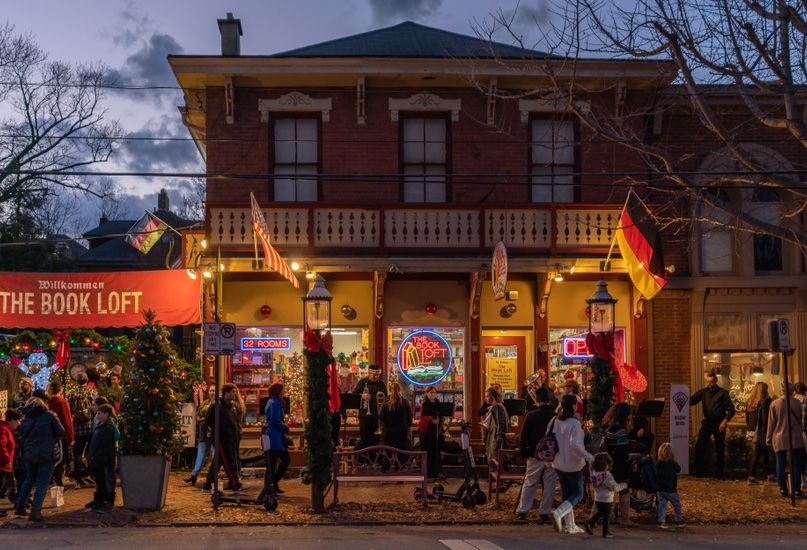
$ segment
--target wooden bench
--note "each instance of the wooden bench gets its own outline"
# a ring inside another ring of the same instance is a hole
[[[488,500],[491,501],[491,495],[495,490],[495,501],[498,506],[500,491],[500,484],[504,482],[522,482],[526,472],[526,460],[520,454],[518,449],[499,449],[496,459],[490,460],[488,478]]]
[[[359,450],[345,451],[338,451],[333,453],[333,503],[338,502],[338,490],[340,482],[355,482],[420,483],[423,502],[423,507],[427,506],[427,453],[423,451],[405,451],[382,445],[377,445]]]

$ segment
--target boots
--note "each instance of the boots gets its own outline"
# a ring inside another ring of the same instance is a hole
[[[86,508],[92,508],[97,505],[100,501],[98,492],[94,492],[92,501],[91,501],[83,506]]]
[[[28,517],[28,520],[36,522],[40,522],[44,521],[44,518],[41,512],[41,510],[34,510],[32,509]]]
[[[620,509],[620,525],[627,527],[637,527],[639,524],[630,520],[630,492],[626,492],[620,495],[619,503]]]
[[[584,532],[584,530],[577,526],[575,522],[573,509],[570,510],[563,519],[566,526],[566,530],[568,534],[580,534]]]
[[[183,482],[188,483],[192,486],[195,486],[197,481],[197,476],[195,475],[191,475],[184,479],[183,478]]]
[[[552,522],[554,527],[557,532],[562,532],[561,521],[566,515],[573,511],[573,507],[568,501],[564,501],[552,512],[551,517]]]

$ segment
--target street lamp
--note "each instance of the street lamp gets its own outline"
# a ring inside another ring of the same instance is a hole
[[[304,312],[305,331],[312,330],[320,332],[329,330],[331,325],[331,308],[330,308],[332,297],[330,293],[324,286],[324,280],[321,275],[317,275],[314,285],[309,291],[306,296],[302,297]]]
[[[615,305],[618,301],[612,297],[607,288],[607,284],[604,280],[600,280],[596,286],[596,290],[590,299],[586,300],[589,307],[589,332],[596,334],[605,334],[613,331],[615,326]]]

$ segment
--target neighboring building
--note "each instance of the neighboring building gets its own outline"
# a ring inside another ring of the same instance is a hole
[[[569,372],[585,383],[585,353],[578,338],[587,331],[586,301],[602,277],[617,302],[617,360],[635,364],[649,379],[649,390],[637,397],[670,399],[670,383],[688,384],[694,391],[704,385],[704,374],[716,366],[739,411],[731,429],[743,429],[744,403],[754,382],[763,380],[777,393],[783,372],[778,359],[767,353],[766,320],[789,316],[795,354],[789,361],[791,379],[806,379],[799,351],[807,347],[807,287],[803,252],[775,237],[731,230],[733,222],[686,200],[677,201],[682,220],[695,220],[688,231],[664,232],[666,265],[676,267],[666,288],[650,303],[644,301],[628,279],[621,261],[612,259],[610,272],[602,270],[625,197],[619,174],[648,172],[648,182],[657,177],[640,157],[582,126],[546,90],[552,89],[538,65],[547,55],[408,23],[273,55],[240,56],[240,21],[231,17],[221,20],[222,56],[169,56],[169,62],[188,99],[182,115],[208,166],[205,232],[209,251],[219,251],[224,269],[219,319],[235,323],[245,343],[228,366],[228,374],[256,404],[248,421],[257,420],[264,382],[296,373],[302,321],[301,292],[269,270],[255,269],[249,195],[253,191],[266,217],[272,243],[287,261],[322,275],[333,298],[334,350],[345,390],[369,362],[383,365],[385,380],[398,379],[418,403],[421,387],[444,375],[437,390],[472,419],[490,382],[499,381],[513,393],[537,365],[558,381]],[[630,113],[655,105],[657,116],[625,118],[643,138],[670,151],[687,171],[734,173],[738,169],[693,113],[688,95],[673,85],[675,65],[648,61],[578,59],[567,65],[556,63],[561,78],[573,76],[580,87],[579,108]],[[734,118],[738,145],[770,170],[796,175],[806,160],[803,147],[786,145],[774,130],[754,123],[734,89],[712,89],[705,96],[720,117]],[[704,186],[759,219],[804,233],[804,216],[783,219],[778,205],[791,199],[772,190],[712,181],[704,174]],[[495,302],[489,275],[494,247],[501,240],[507,245],[509,268],[506,298]],[[451,372],[429,372],[429,346],[455,358]],[[658,442],[669,439],[669,405],[654,426]],[[413,344],[409,334],[425,328],[433,334]],[[650,204],[670,201],[661,193],[644,196]],[[259,345],[278,345],[290,337],[287,349],[267,351]],[[694,408],[691,429],[698,430],[700,409]],[[495,92],[517,96],[510,100],[498,98]],[[421,359],[409,373],[409,361]]]

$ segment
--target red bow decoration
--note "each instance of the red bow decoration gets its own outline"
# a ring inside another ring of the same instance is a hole
[[[70,340],[71,336],[71,330],[61,331],[63,330],[56,329],[53,334],[54,340],[58,343],[58,347],[54,364],[56,371],[64,367],[69,363],[71,356]]]
[[[590,332],[586,337],[586,344],[590,353],[597,355],[598,358],[608,361],[612,371],[615,376],[615,396],[617,402],[622,402],[624,398],[623,384],[619,369],[617,367],[614,360],[614,334],[611,332],[596,335]]]
[[[306,349],[310,352],[319,352],[321,348],[327,353],[329,357],[332,357],[333,343],[333,337],[330,330],[320,337],[315,330],[308,330],[304,336]]]
[[[647,388],[647,380],[641,371],[639,371],[635,364],[630,364],[624,363],[618,370],[623,383],[626,388],[635,393],[639,393],[644,392]]]

